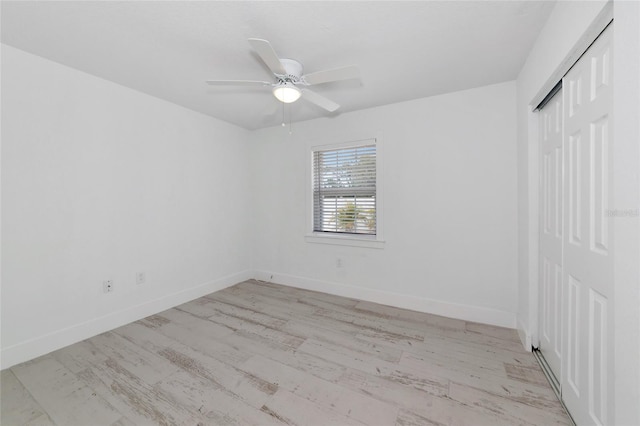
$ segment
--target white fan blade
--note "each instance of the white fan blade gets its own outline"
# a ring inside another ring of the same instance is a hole
[[[305,75],[304,76],[304,81],[310,85],[320,84],[335,81],[351,79],[359,79],[360,77],[359,69],[355,66],[347,66],[330,70],[320,71]]]
[[[236,80],[209,80],[205,82],[210,85],[219,86],[270,86],[271,83],[263,81]]]
[[[302,89],[302,97],[312,103],[313,103],[330,112],[336,111],[340,106],[336,103],[310,90],[306,89]]]
[[[267,40],[251,38],[248,40],[252,47],[261,58],[271,71],[276,74],[285,75],[286,71],[280,60],[276,54],[270,43]]]

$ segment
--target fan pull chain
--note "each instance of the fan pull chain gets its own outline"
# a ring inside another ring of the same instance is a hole
[[[285,105],[286,104],[282,103],[282,127],[285,127]]]

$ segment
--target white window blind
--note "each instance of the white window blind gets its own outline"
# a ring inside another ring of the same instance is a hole
[[[361,146],[327,150],[313,151],[313,160],[314,232],[321,232],[376,235],[376,146],[371,144]]]

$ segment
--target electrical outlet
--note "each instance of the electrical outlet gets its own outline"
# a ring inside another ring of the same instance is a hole
[[[107,280],[103,281],[103,292],[106,293],[113,292],[114,289],[113,284],[113,280]]]
[[[142,284],[146,282],[145,272],[137,272],[136,275],[136,284]]]

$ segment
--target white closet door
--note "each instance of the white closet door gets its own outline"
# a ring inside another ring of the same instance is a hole
[[[540,248],[540,276],[539,313],[540,322],[539,335],[539,348],[557,380],[561,379],[562,293],[563,288],[562,247],[563,225],[562,221],[563,155],[562,147],[563,127],[562,89],[553,96],[539,113],[539,127],[540,143],[539,148],[540,180],[540,222],[539,226]]]
[[[563,79],[564,109],[564,235],[563,239],[564,261],[564,315],[565,332],[563,336],[562,397],[578,425],[599,424],[612,424],[611,400],[613,373],[612,315],[610,303],[613,285],[612,232],[611,219],[607,214],[612,198],[612,184],[611,151],[613,147],[612,130],[612,30],[610,26],[594,43]]]

